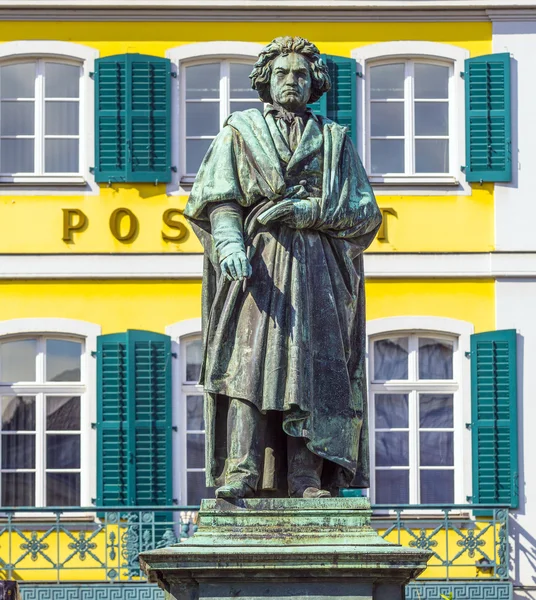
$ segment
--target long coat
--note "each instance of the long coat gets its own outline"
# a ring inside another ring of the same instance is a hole
[[[355,485],[367,487],[369,475],[365,357],[365,309],[362,253],[373,240],[382,219],[365,172],[345,128],[323,117],[310,116],[294,154],[290,150],[270,113],[265,116],[255,109],[233,113],[211,146],[201,166],[185,210],[205,248],[203,298],[204,359],[200,381],[205,390],[207,485],[220,485],[226,461],[226,402],[230,396],[247,400],[263,412],[280,411],[284,433],[305,438],[309,449],[330,462],[322,482],[327,487]],[[252,277],[245,282],[229,282],[221,274],[207,211],[208,205],[236,201],[243,209],[245,250],[252,266]],[[288,187],[301,183],[320,204],[319,216],[312,229],[293,229],[278,221],[263,226],[256,220],[259,214],[283,198]]]

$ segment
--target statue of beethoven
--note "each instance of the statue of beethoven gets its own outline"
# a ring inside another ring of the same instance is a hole
[[[312,113],[307,107],[330,89],[329,73],[315,45],[299,37],[278,37],[263,49],[249,78],[265,104],[264,113],[252,109],[232,114],[206,154],[184,212],[205,247],[203,290],[204,358],[200,381],[205,391],[207,486],[217,485],[216,496],[229,498],[288,494],[293,497],[323,497],[351,484],[368,487],[368,439],[366,428],[365,321],[363,251],[371,244],[382,219],[365,172],[344,126]]]

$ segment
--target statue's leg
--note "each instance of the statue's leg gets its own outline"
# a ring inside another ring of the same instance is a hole
[[[308,449],[304,438],[287,436],[288,478],[288,483],[289,495],[292,497],[319,497],[330,496],[330,493],[321,489],[321,479],[323,463],[323,458],[315,454]]]
[[[227,441],[228,453],[225,477],[225,485],[216,490],[216,497],[242,497],[251,496],[256,491],[260,476],[264,449],[265,417],[253,404],[241,399],[231,398],[229,406],[227,425]]]

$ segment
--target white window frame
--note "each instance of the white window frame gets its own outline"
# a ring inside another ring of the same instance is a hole
[[[370,137],[369,133],[370,113],[369,90],[367,84],[370,67],[382,64],[390,64],[397,61],[415,60],[432,64],[449,65],[452,70],[449,79],[449,153],[450,173],[442,175],[417,174],[413,175],[396,174],[383,176],[378,175],[369,177],[377,195],[429,195],[433,193],[444,195],[471,195],[471,187],[466,181],[461,168],[465,163],[465,104],[463,72],[465,59],[469,57],[469,51],[456,46],[433,42],[411,41],[396,41],[368,45],[352,50],[352,56],[357,62],[357,68],[360,75],[357,80],[358,128],[358,150],[366,169],[370,174]],[[408,98],[408,90],[406,90],[405,113],[405,122],[412,121],[413,97]],[[406,72],[405,87],[409,85],[406,61]],[[406,137],[414,134],[407,132]]]
[[[177,195],[187,194],[195,178],[191,176],[186,176],[186,140],[185,131],[186,127],[185,116],[185,100],[181,92],[184,81],[184,66],[189,65],[226,61],[239,62],[255,62],[264,45],[250,42],[238,42],[216,41],[189,44],[169,49],[165,56],[171,60],[173,72],[177,75],[172,82],[172,92],[171,96],[172,108],[172,164],[176,170],[172,172],[172,180],[167,189],[168,194]],[[224,112],[220,102],[220,125],[224,125],[222,121]]]
[[[472,488],[471,473],[471,435],[465,424],[471,422],[470,381],[470,362],[466,356],[470,349],[470,336],[475,332],[472,323],[449,318],[422,316],[405,316],[378,319],[367,322],[367,369],[369,385],[369,407],[371,490],[370,489],[371,502],[375,501],[374,479],[375,469],[375,433],[372,395],[380,389],[372,383],[372,342],[389,336],[418,335],[441,338],[454,341],[453,369],[453,384],[428,382],[419,383],[401,381],[388,387],[390,392],[406,393],[403,389],[411,387],[416,390],[421,386],[425,391],[432,387],[443,388],[454,395],[454,442],[454,504],[465,504]],[[410,479],[410,503],[414,503],[415,492]],[[410,425],[410,469],[415,469],[416,465],[411,463],[412,445]],[[380,391],[386,391],[385,387]]]
[[[76,395],[84,396],[81,402],[81,457],[80,506],[89,507],[96,495],[97,474],[96,469],[96,433],[91,424],[96,422],[96,365],[93,356],[97,348],[97,338],[101,333],[101,327],[96,324],[78,320],[57,318],[29,318],[0,321],[0,340],[7,338],[14,339],[33,336],[46,336],[82,342],[81,369],[81,383],[71,382],[57,383],[50,389],[61,394],[67,393],[77,387]],[[41,481],[41,492],[38,487],[39,483],[36,473],[36,499],[40,497],[44,500],[44,488],[45,482]],[[22,386],[27,394],[32,384],[26,384]],[[33,384],[36,388],[42,389],[41,384]],[[36,514],[42,506],[38,506],[36,501]],[[40,442],[36,436],[36,445]],[[83,394],[78,392],[84,388]],[[44,440],[40,440],[44,448]],[[17,386],[12,386],[15,392]]]
[[[68,174],[32,175],[14,175],[10,177],[5,176],[0,178],[0,195],[27,194],[30,190],[33,195],[43,195],[52,193],[50,188],[55,188],[54,193],[68,195],[81,192],[85,193],[89,192],[98,193],[99,188],[90,169],[94,164],[94,84],[91,75],[95,69],[95,61],[100,54],[97,50],[84,45],[68,42],[49,40],[24,40],[0,44],[0,64],[11,64],[19,62],[50,60],[80,66],[81,70],[79,106],[80,115],[79,142],[79,173]],[[36,122],[36,142],[37,140],[38,124]],[[39,77],[35,85],[39,85]]]
[[[186,397],[187,393],[183,388],[183,384],[186,365],[185,360],[185,347],[188,342],[201,338],[201,318],[194,318],[177,322],[166,327],[166,334],[172,338],[172,351],[177,359],[173,361],[172,378],[172,412],[173,440],[172,445],[174,458],[172,467],[173,479],[173,497],[177,499],[179,506],[187,506],[187,439],[186,430],[187,414]],[[202,391],[202,386],[187,386],[194,388],[198,391]]]

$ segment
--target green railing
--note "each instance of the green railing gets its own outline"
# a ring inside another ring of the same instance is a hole
[[[136,559],[140,552],[180,542],[195,532],[198,506],[178,507],[129,507],[83,508],[79,507],[25,508],[0,508],[0,578],[24,581],[65,583],[69,582],[108,583],[145,581]],[[374,507],[373,526],[387,541],[427,549],[433,553],[426,571],[420,577],[424,580],[506,580],[508,576],[508,511],[506,506],[468,505],[379,505]]]

